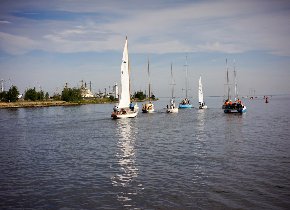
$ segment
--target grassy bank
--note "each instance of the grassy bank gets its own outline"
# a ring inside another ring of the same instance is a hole
[[[56,101],[52,100],[46,101],[27,101],[7,102],[0,102],[0,108],[19,108],[40,107],[59,106],[73,106],[77,105],[94,104],[101,104],[112,103],[116,103],[119,101],[112,101],[111,99],[107,98],[94,98],[92,99],[87,99],[76,102]],[[135,98],[134,102],[143,102],[147,100],[136,100]],[[157,100],[159,99],[154,99]]]
[[[79,105],[79,103],[73,103],[62,101],[19,101],[15,102],[0,102],[0,108],[18,108],[35,107],[41,107],[58,106],[66,106]]]

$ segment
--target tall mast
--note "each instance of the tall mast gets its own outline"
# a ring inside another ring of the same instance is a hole
[[[235,96],[235,101],[236,101],[238,97],[237,86],[237,75],[235,65],[235,60],[234,62],[234,84],[235,82],[234,86]]]
[[[186,99],[188,95],[188,83],[187,79],[188,75],[188,68],[187,59],[187,55],[186,58],[186,62],[184,66],[185,66],[185,83],[186,89],[185,87],[186,91]]]
[[[174,84],[175,86],[173,76],[172,63],[171,64],[171,78],[172,92],[172,100],[174,96]]]
[[[227,58],[226,60],[226,73],[227,87],[227,99],[230,100],[230,89],[229,78],[229,74],[228,69]]]
[[[149,64],[149,57],[148,59],[148,72],[149,86],[149,93],[148,94],[149,98],[149,102],[151,102],[151,84],[150,77]]]

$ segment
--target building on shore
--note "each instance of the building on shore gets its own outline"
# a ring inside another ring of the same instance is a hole
[[[118,87],[117,83],[115,83],[115,85],[113,87],[113,94],[115,95],[113,95],[115,99],[118,99],[119,98]]]

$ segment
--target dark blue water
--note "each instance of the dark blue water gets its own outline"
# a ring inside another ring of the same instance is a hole
[[[222,98],[206,98],[208,110],[189,109],[180,110],[178,114],[166,114],[164,108],[168,99],[162,99],[154,104],[158,112],[154,114],[139,114],[136,119],[110,120],[110,114],[114,105],[87,105],[71,107],[30,108],[22,109],[0,109],[0,209],[290,209],[290,118],[288,107],[290,97],[272,97],[269,104],[265,104],[263,100],[245,100],[248,110],[246,114],[224,114],[221,108]]]

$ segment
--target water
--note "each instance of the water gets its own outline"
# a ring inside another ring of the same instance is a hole
[[[113,105],[89,105],[70,107],[29,108],[23,109],[0,109],[0,209],[288,209],[290,205],[290,118],[287,106],[290,102],[290,97],[272,97],[269,104],[265,104],[263,100],[245,100],[248,110],[246,114],[224,114],[221,109],[222,98],[206,98],[208,110],[191,109],[180,110],[178,114],[165,114],[164,108],[168,99],[162,99],[155,103],[157,114],[139,114],[136,119],[111,120],[110,115]]]

